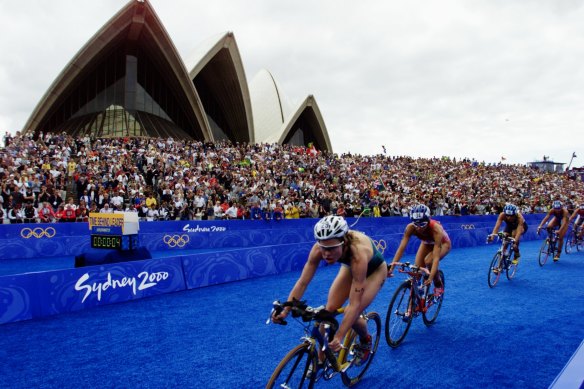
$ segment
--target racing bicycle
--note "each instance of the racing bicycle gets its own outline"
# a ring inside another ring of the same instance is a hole
[[[505,272],[507,279],[510,280],[515,276],[518,264],[513,264],[511,258],[513,245],[516,240],[503,232],[499,232],[488,236],[497,236],[501,242],[501,245],[490,263],[488,274],[488,284],[491,289],[498,283],[501,274]]]
[[[376,353],[381,333],[381,318],[376,312],[363,312],[360,317],[365,320],[371,339],[371,346],[367,356],[359,345],[359,337],[353,329],[349,330],[342,343],[342,349],[337,355],[327,346],[334,336],[339,325],[335,317],[344,312],[345,306],[334,312],[330,312],[321,307],[314,308],[307,305],[305,301],[296,300],[283,303],[276,300],[273,304],[273,309],[268,324],[273,316],[277,315],[286,307],[291,307],[291,315],[304,329],[305,334],[302,338],[302,342],[287,353],[277,366],[270,378],[266,388],[312,388],[320,379],[329,380],[337,374],[341,375],[342,381],[345,386],[352,386],[361,380],[371,363]],[[323,352],[325,358],[323,362],[319,362],[319,350]],[[285,320],[278,324],[287,324]]]
[[[560,253],[558,249],[558,242],[559,238],[558,229],[547,228],[548,236],[543,242],[541,247],[539,253],[538,261],[540,266],[543,267],[547,261],[550,256],[553,258]]]
[[[399,285],[392,298],[388,308],[385,325],[385,335],[388,345],[394,348],[398,347],[404,339],[408,332],[414,318],[421,314],[425,325],[429,326],[435,323],[443,302],[444,291],[439,295],[435,295],[434,291],[430,292],[431,286],[429,287],[423,284],[429,272],[426,268],[412,265],[408,262],[403,263],[395,262],[389,266],[399,266],[398,272],[408,274],[408,279]],[[445,278],[443,273],[440,269],[435,277],[440,277],[443,290],[445,286]]]

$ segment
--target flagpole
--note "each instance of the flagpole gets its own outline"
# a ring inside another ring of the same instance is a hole
[[[573,152],[572,156],[569,163],[568,168],[567,167],[566,171],[570,170],[571,165],[574,158],[577,157],[575,152]]]

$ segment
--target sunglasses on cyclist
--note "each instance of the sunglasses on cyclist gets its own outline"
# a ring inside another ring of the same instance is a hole
[[[318,246],[322,249],[326,251],[334,250],[336,248],[343,245],[344,243],[344,241],[341,241],[341,242],[335,245],[323,245],[319,242],[317,242]]]

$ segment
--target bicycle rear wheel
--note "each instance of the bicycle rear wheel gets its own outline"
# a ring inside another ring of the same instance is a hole
[[[385,325],[385,337],[388,345],[394,348],[399,346],[407,334],[413,319],[414,311],[413,296],[410,289],[410,281],[404,281],[395,292],[388,308]]]
[[[313,388],[315,380],[316,374],[309,374],[309,371],[316,372],[317,358],[309,343],[303,343],[294,348],[283,358],[274,371],[265,389],[274,388]]]
[[[547,239],[542,243],[542,244],[541,248],[540,248],[538,260],[540,266],[544,266],[551,252],[549,248],[549,243]]]
[[[488,284],[490,288],[493,288],[498,282],[501,272],[501,253],[497,252],[490,263],[488,275]]]
[[[371,363],[376,353],[381,335],[381,320],[379,314],[375,312],[369,312],[364,318],[366,322],[368,332],[371,337],[372,343],[368,358],[364,362],[355,352],[355,348],[359,343],[359,336],[353,331],[351,331],[352,335],[345,358],[343,359],[342,364],[348,361],[351,365],[348,369],[341,373],[341,377],[344,384],[349,387],[354,385],[361,380]]]
[[[506,265],[506,275],[508,280],[510,280],[515,276],[517,269],[518,264],[513,264],[511,259],[510,258],[508,253],[507,257],[504,262]]]
[[[444,274],[440,269],[438,276],[439,276],[442,282],[443,293],[439,297],[435,297],[433,293],[428,293],[426,299],[426,311],[422,314],[424,324],[427,326],[434,324],[437,318],[441,308],[443,301],[444,294],[445,290],[445,279]]]

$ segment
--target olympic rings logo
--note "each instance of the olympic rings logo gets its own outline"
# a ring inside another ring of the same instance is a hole
[[[37,238],[42,238],[44,237],[51,238],[55,236],[56,232],[55,228],[51,227],[44,228],[38,227],[37,227],[33,229],[26,227],[28,228],[23,228],[20,233],[21,237],[25,239],[28,239],[32,237]]]
[[[468,230],[475,229],[475,225],[473,224],[463,224],[462,226],[461,224],[461,229],[466,230]]]
[[[165,235],[163,238],[163,242],[172,248],[177,247],[184,247],[190,240],[189,236],[185,234],[181,235]]]
[[[387,248],[387,244],[385,240],[382,239],[378,241],[373,240],[373,242],[377,249],[383,254],[386,248]]]

